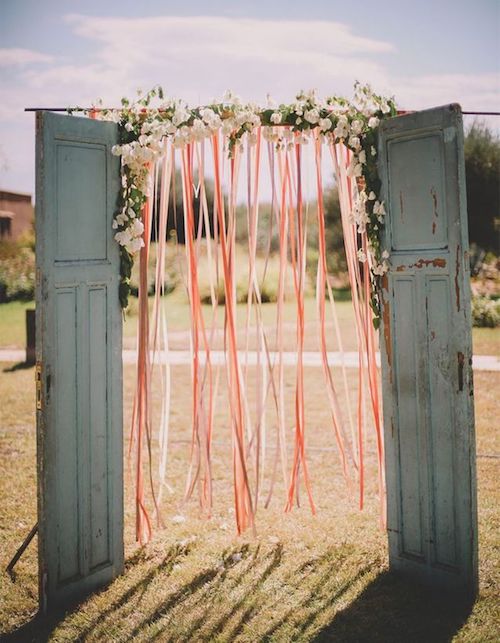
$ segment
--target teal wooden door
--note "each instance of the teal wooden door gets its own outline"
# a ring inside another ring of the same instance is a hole
[[[385,439],[388,499],[388,528],[390,563],[392,568],[407,571],[433,584],[474,594],[477,586],[477,539],[476,492],[468,242],[463,151],[463,129],[460,109],[456,104],[390,119],[381,126],[379,145],[380,169],[388,215],[386,223],[384,245],[390,254],[391,269],[384,281],[381,344],[383,374]]]
[[[123,568],[122,392],[121,313],[118,297],[119,253],[112,232],[112,220],[120,187],[119,162],[110,152],[117,139],[117,125],[109,123],[42,112],[37,114],[37,178],[36,201],[37,279],[36,300],[37,322],[37,419],[40,600],[42,609],[70,601],[113,579]]]

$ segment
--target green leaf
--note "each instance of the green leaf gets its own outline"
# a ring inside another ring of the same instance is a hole
[[[121,281],[119,287],[119,299],[122,309],[127,308],[128,304],[128,299],[131,291],[130,286],[127,282]]]

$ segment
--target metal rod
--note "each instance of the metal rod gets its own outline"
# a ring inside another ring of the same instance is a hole
[[[462,114],[467,115],[476,115],[495,116],[500,116],[500,112],[490,111],[462,111]]]
[[[29,108],[24,108],[24,111],[27,112],[50,111],[57,112],[65,112],[69,111],[70,108],[39,108],[35,108],[27,107]],[[72,110],[75,111],[86,111],[82,108],[78,108],[78,110]]]
[[[28,107],[23,110],[27,112],[50,111],[55,112],[79,112],[92,111],[96,112],[105,111],[119,111],[124,108],[116,108],[88,107],[65,107],[67,108],[59,107]],[[468,111],[462,110],[462,114],[467,115],[500,116],[500,112],[494,111]],[[397,114],[408,114],[417,110],[398,110]],[[147,112],[148,108],[141,108],[140,112]],[[166,110],[159,109],[155,111],[161,112]]]
[[[14,556],[7,566],[6,570],[9,575],[12,575],[13,569],[16,564],[34,537],[38,530],[38,521],[30,531],[21,545],[16,552]]]

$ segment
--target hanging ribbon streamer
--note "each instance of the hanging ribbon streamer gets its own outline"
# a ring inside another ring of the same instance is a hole
[[[296,500],[300,505],[298,481],[301,467],[312,513],[316,513],[306,459],[305,442],[304,368],[303,361],[305,320],[304,298],[306,258],[305,251],[305,235],[303,215],[301,150],[300,143],[295,143],[292,150],[287,149],[283,182],[284,191],[288,186],[289,202],[289,233],[291,262],[297,309],[296,335],[297,347],[297,363],[295,397],[295,433],[294,456],[286,506],[285,510],[290,512]],[[291,165],[295,159],[295,208],[292,193]]]
[[[226,231],[226,226],[220,170],[220,146],[219,135],[215,134],[212,140],[214,167],[215,207],[219,230],[225,293],[225,326],[228,356],[228,382],[233,442],[234,495],[237,531],[241,535],[248,527],[254,527],[254,511],[245,457],[245,419],[243,407],[243,394],[236,334],[236,319],[235,249],[235,208],[238,161],[240,156],[236,147],[235,156],[231,160],[230,206],[228,210],[228,225]]]
[[[358,346],[358,437],[359,483],[360,509],[364,506],[364,473],[363,456],[364,448],[363,427],[364,423],[363,406],[365,379],[367,379],[371,402],[372,414],[375,427],[378,463],[378,478],[381,526],[385,526],[386,518],[384,459],[381,414],[381,406],[379,401],[378,376],[376,361],[376,342],[375,331],[371,321],[371,311],[370,307],[371,287],[368,261],[364,262],[363,274],[360,269],[359,257],[368,257],[368,242],[365,230],[359,232],[352,216],[357,193],[357,185],[348,175],[347,169],[350,164],[350,152],[342,145],[329,145],[336,173],[349,278],[355,317]]]
[[[160,516],[152,481],[152,469],[151,372],[149,336],[148,283],[148,267],[151,233],[152,211],[152,199],[148,198],[142,210],[143,236],[144,244],[140,251],[139,266],[139,315],[138,324],[137,363],[136,388],[133,406],[129,453],[135,445],[136,489],[136,538],[142,546],[152,538],[152,525],[145,501],[144,478],[144,447],[148,458],[148,472],[151,484],[151,492],[157,515]],[[150,167],[150,172],[154,169]]]
[[[213,503],[212,447],[215,427],[214,421],[221,370],[213,353],[220,300],[224,300],[224,348],[229,420],[231,429],[235,517],[238,535],[255,527],[255,514],[265,490],[264,505],[269,506],[280,470],[285,488],[285,511],[300,503],[300,482],[304,484],[312,514],[316,512],[307,460],[305,363],[308,214],[308,185],[303,176],[307,162],[299,135],[285,128],[284,144],[267,143],[267,158],[272,192],[263,272],[259,267],[259,190],[262,180],[262,133],[259,128],[254,140],[243,139],[226,162],[228,138],[216,132],[210,140],[214,192],[213,203],[208,203],[205,141],[187,143],[179,150],[165,140],[159,160],[149,168],[153,189],[142,211],[144,247],[140,250],[136,389],[133,404],[129,454],[134,456],[136,500],[136,536],[141,545],[151,540],[153,529],[148,504],[161,526],[160,503],[168,486],[168,450],[172,381],[165,296],[169,210],[173,203],[172,221],[176,222],[176,159],[180,164],[183,209],[182,216],[185,261],[180,268],[189,301],[191,373],[191,421],[190,462],[183,501],[187,503],[197,489],[202,515],[211,516]],[[328,274],[323,176],[323,136],[315,132],[311,135],[317,209],[318,243],[316,298],[319,350],[334,437],[343,475],[349,488],[358,480],[359,504],[362,509],[365,495],[365,402],[369,399],[377,449],[381,521],[385,524],[385,490],[382,431],[375,332],[371,323],[370,259],[360,264],[360,255],[369,256],[367,233],[358,231],[352,217],[358,185],[348,174],[351,153],[343,146],[329,144],[339,195],[342,227],[358,345],[358,388],[354,422],[337,311]],[[293,412],[287,411],[285,351],[285,307],[289,274],[296,309],[295,338],[296,361]],[[270,260],[274,224],[279,246],[274,347],[271,351],[262,312],[263,288]],[[242,354],[238,343],[236,227],[246,223],[248,271]],[[337,382],[329,362],[327,330],[327,298],[330,306],[336,342],[342,358],[341,376]],[[157,457],[153,449],[151,389],[156,370],[160,375],[161,396]],[[157,239],[154,273],[155,290],[150,319],[148,304],[148,271],[152,225]],[[238,215],[238,190],[241,165],[246,168],[246,218]],[[202,308],[200,264],[206,260],[210,307]],[[293,433],[293,454],[290,464],[286,438]],[[338,387],[344,387],[345,406],[339,400]],[[270,422],[269,402],[273,404],[275,421]],[[153,469],[158,471],[157,488],[153,479]],[[151,487],[151,501],[147,500],[146,487]],[[182,246],[176,241],[179,258]],[[153,467],[154,456],[158,458],[157,468]]]
[[[327,269],[325,223],[323,196],[321,141],[318,134],[315,139],[315,153],[318,223],[318,254],[317,293],[316,297],[319,317],[319,327],[320,349],[328,396],[330,404],[335,437],[339,451],[344,477],[350,485],[349,464],[355,465],[355,460],[349,437],[344,434],[344,421],[336,390],[328,361],[326,333],[326,318],[325,301],[327,290],[332,302],[332,307],[334,304],[331,289],[327,287],[328,282]]]

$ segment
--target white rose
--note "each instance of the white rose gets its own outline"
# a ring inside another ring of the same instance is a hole
[[[208,124],[212,121],[215,115],[215,113],[212,109],[208,108],[203,108],[200,112],[200,114],[204,122]]]
[[[124,225],[128,219],[128,217],[125,213],[121,213],[116,216],[115,220],[118,225]]]
[[[181,125],[180,124],[188,119],[189,115],[183,108],[176,110],[176,111],[172,119],[173,124],[177,126]]]
[[[319,110],[315,108],[314,108],[310,110],[309,110],[304,113],[304,119],[309,122],[309,123],[314,124],[318,123],[320,117]]]
[[[142,235],[144,231],[144,226],[141,220],[136,218],[131,225],[129,229],[130,229],[131,233],[134,237],[137,237]]]
[[[353,120],[351,124],[351,131],[354,135],[358,135],[362,132],[363,126],[362,122],[358,120]]]
[[[138,237],[133,239],[127,244],[126,244],[128,251],[132,254],[133,254],[138,251],[144,246],[144,242],[142,238]]]
[[[322,131],[327,131],[332,128],[332,123],[330,119],[328,118],[323,118],[319,120],[319,126],[321,130]]]
[[[131,233],[129,229],[124,230],[116,233],[114,237],[115,239],[120,245],[125,246],[130,243],[131,239]]]
[[[232,120],[228,119],[229,120],[224,120],[222,126],[222,133],[227,136],[228,135],[232,132],[234,128],[234,124]]]
[[[270,120],[273,124],[280,124],[282,120],[282,116],[281,112],[275,112],[271,115]]]
[[[358,149],[361,145],[359,137],[355,136],[350,136],[349,139],[349,145],[355,149]]]
[[[360,163],[356,163],[354,158],[347,170],[347,175],[352,178],[360,177],[362,174],[362,166]]]
[[[379,124],[379,118],[375,116],[373,116],[369,118],[368,122],[368,126],[371,128],[376,128]]]

